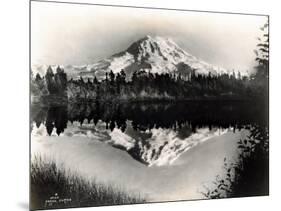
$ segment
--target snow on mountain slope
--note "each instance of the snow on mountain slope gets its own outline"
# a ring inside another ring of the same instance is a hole
[[[215,128],[209,131],[209,128],[205,128],[197,129],[196,132],[191,132],[191,129],[187,126],[181,129],[182,131],[178,130],[158,128],[154,128],[150,130],[142,131],[137,131],[133,129],[130,121],[127,121],[127,128],[125,132],[122,132],[119,128],[114,128],[111,132],[105,129],[100,122],[94,127],[98,127],[98,134],[107,134],[107,139],[98,139],[101,141],[113,146],[124,150],[128,152],[132,157],[140,162],[145,164],[148,166],[159,166],[172,165],[183,153],[200,144],[210,139],[224,134],[233,129],[225,129]],[[91,138],[97,139],[97,133],[92,131],[87,136]],[[89,127],[84,125],[79,129],[93,128],[93,126]],[[190,133],[186,132],[186,131],[190,130]],[[184,130],[184,134],[180,133]],[[94,136],[90,134],[95,134]]]
[[[190,73],[191,69],[196,69],[196,73],[207,74],[210,72],[213,74],[224,73],[229,73],[226,69],[209,64],[188,53],[177,45],[172,39],[158,36],[145,36],[145,37],[133,43],[125,50],[119,53],[113,55],[108,58],[104,59],[92,64],[77,66],[72,65],[62,66],[69,77],[76,78],[82,76],[82,77],[91,78],[96,77],[100,79],[104,78],[106,72],[113,71],[115,74],[119,72],[123,69],[129,77],[136,71],[142,70],[146,72],[157,73],[161,74],[164,73],[177,73],[186,74]],[[31,68],[36,72],[42,73],[43,70],[48,68],[41,65],[38,65]]]
[[[133,72],[141,70],[148,72],[161,74],[164,73],[173,73],[179,71],[179,65],[184,65],[190,68],[185,68],[185,73],[189,73],[190,69],[196,69],[196,73],[207,74],[210,72],[213,74],[222,73],[227,73],[227,70],[209,64],[193,56],[182,49],[173,41],[168,38],[147,36],[131,44],[128,49],[120,53],[114,55],[108,58],[91,65],[91,71],[86,71],[81,73],[81,75],[86,76],[91,76],[95,75],[99,77],[112,70],[114,73],[118,73],[123,69],[129,77]]]
[[[133,138],[127,134],[122,133],[121,130],[115,128],[110,134],[111,139],[106,142],[114,146],[125,148],[128,153],[137,160],[149,166],[158,166],[171,165],[176,160],[185,152],[201,143],[202,143],[213,137],[219,136],[227,132],[229,129],[216,129],[210,130],[207,128],[199,129],[195,132],[186,137],[180,137],[177,131],[170,129],[155,128],[149,131],[145,131],[150,137],[144,140],[137,139]]]

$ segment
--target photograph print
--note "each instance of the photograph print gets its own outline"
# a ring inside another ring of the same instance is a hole
[[[117,6],[36,1],[31,1],[30,20],[30,209],[35,210],[164,202],[258,196],[269,196],[269,123],[268,119],[269,55],[269,17],[265,15],[257,15]]]

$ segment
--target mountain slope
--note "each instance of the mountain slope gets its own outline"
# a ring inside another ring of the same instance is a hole
[[[199,59],[183,50],[171,39],[157,36],[154,37],[150,36],[145,36],[145,37],[133,43],[125,50],[119,53],[113,55],[108,58],[104,59],[92,64],[87,65],[75,66],[71,65],[63,66],[69,77],[76,78],[81,76],[87,78],[92,78],[96,76],[97,78],[101,79],[105,77],[106,72],[113,71],[115,74],[119,72],[123,69],[129,78],[134,72],[142,70],[142,71],[161,74],[166,73],[174,73],[189,74],[192,68],[198,73],[205,74],[212,73],[210,74],[227,73],[227,70],[207,63],[200,59]],[[34,71],[42,73],[44,66],[41,65],[32,67]]]
[[[128,49],[120,53],[114,55],[106,59],[101,60],[90,67],[90,71],[84,71],[80,73],[81,76],[85,76],[90,77],[94,75],[98,77],[103,77],[105,73],[112,70],[115,74],[119,72],[123,69],[129,77],[133,72],[141,70],[148,72],[161,74],[164,73],[170,73],[179,72],[182,74],[190,72],[191,68],[196,69],[196,73],[207,74],[210,72],[213,74],[222,73],[228,73],[225,69],[214,66],[207,63],[193,56],[182,49],[173,41],[170,39],[157,36],[155,37],[147,36],[131,44]]]

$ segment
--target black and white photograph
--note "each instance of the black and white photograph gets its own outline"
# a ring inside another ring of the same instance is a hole
[[[269,33],[270,21],[267,15],[153,8],[37,1],[30,2],[30,126],[30,210],[37,210],[122,205],[244,197],[269,196]]]

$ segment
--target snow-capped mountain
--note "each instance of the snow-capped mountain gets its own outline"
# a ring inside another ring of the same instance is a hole
[[[92,64],[77,66],[72,65],[62,66],[69,77],[77,78],[81,76],[87,78],[91,78],[96,77],[100,79],[105,77],[105,73],[111,71],[114,73],[118,73],[123,69],[129,78],[135,71],[142,70],[146,72],[156,73],[160,74],[165,73],[177,73],[186,74],[190,73],[191,69],[195,69],[197,73],[206,74],[210,72],[213,74],[222,73],[229,73],[226,69],[209,64],[198,58],[188,53],[177,45],[172,39],[160,37],[161,36],[145,36],[145,37],[133,43],[125,50],[119,53],[113,55],[108,58],[104,59]],[[41,73],[48,67],[43,65],[32,66],[33,71]],[[53,69],[57,68],[53,65]]]
[[[101,60],[87,68],[91,71],[84,71],[79,74],[82,76],[90,77],[94,75],[98,77],[104,76],[106,72],[113,71],[113,73],[118,73],[123,69],[129,77],[133,72],[141,70],[148,72],[161,74],[164,73],[170,73],[179,72],[183,74],[188,73],[191,69],[196,69],[196,73],[207,74],[210,72],[213,74],[222,73],[227,73],[227,70],[218,67],[207,63],[202,60],[195,57],[179,47],[172,39],[157,36],[153,37],[151,36],[147,36],[130,45],[125,51],[121,52],[110,57],[106,59]]]

